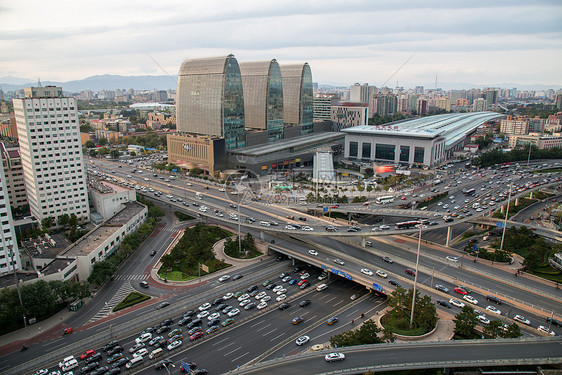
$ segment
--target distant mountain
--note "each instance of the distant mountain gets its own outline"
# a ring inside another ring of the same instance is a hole
[[[165,75],[153,76],[131,76],[109,75],[96,75],[80,80],[76,80],[64,82],[45,81],[41,81],[42,86],[52,85],[61,86],[65,92],[79,92],[85,90],[91,90],[96,91],[103,90],[128,89],[132,88],[136,90],[150,90],[157,89],[161,90],[176,89],[176,84],[177,76],[169,76]],[[0,87],[5,91],[19,90],[28,87],[37,85],[37,81],[27,80],[22,78],[12,77],[0,77]]]
[[[65,92],[79,92],[85,90],[90,90],[95,91],[104,90],[127,89],[132,88],[136,90],[151,90],[155,89],[164,90],[177,88],[177,76],[158,75],[154,76],[149,75],[139,76],[103,75],[96,75],[83,79],[64,82],[45,81],[41,81],[42,86],[51,85],[61,86]],[[557,90],[562,88],[560,84],[546,85],[539,84],[531,85],[525,85],[514,83],[509,83],[482,85],[474,84],[466,82],[438,82],[438,87],[444,90],[494,87],[507,88],[516,88],[521,91],[530,90],[535,90],[537,91],[551,89]],[[0,88],[5,92],[23,89],[23,87],[37,86],[37,80],[8,76],[0,77]],[[353,83],[348,84],[332,82],[318,83],[319,88],[349,88]],[[407,89],[421,84],[414,84],[404,82],[398,84]],[[435,83],[426,83],[420,85],[427,89],[431,89],[435,87]]]

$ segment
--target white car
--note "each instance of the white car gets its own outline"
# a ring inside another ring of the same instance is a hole
[[[323,274],[325,273],[321,274],[318,278],[319,281],[321,281],[327,278],[327,274]]]
[[[487,305],[486,310],[498,315],[501,315],[502,314],[501,311],[493,306],[488,306]]]
[[[266,296],[267,295],[265,291],[261,291],[263,292],[258,293],[255,297],[256,300],[260,300]]]
[[[291,276],[287,276],[283,278],[282,281],[283,282],[289,282],[292,278]]]
[[[299,279],[304,280],[310,277],[310,274],[309,273],[305,273],[299,277],[301,278]]]
[[[240,302],[250,298],[249,294],[245,293],[238,297],[238,301]]]
[[[361,271],[361,273],[365,274],[369,276],[372,276],[373,274],[374,273],[370,270],[366,268],[362,268]]]
[[[308,226],[304,226],[300,229],[306,231],[313,231],[314,229],[312,227]]]
[[[168,351],[171,351],[181,346],[182,345],[182,341],[180,340],[178,340],[171,343],[167,346]]]
[[[143,357],[148,355],[149,353],[147,349],[146,348],[142,348],[134,353],[133,352],[133,357]]]
[[[260,302],[267,302],[271,300],[271,297],[269,295],[265,295],[264,297],[260,299]]]
[[[227,300],[233,297],[233,293],[230,293],[230,292],[226,294],[222,297],[223,300]]]
[[[130,354],[131,353],[136,352],[138,350],[145,347],[145,344],[143,342],[139,342],[129,349]]]
[[[275,293],[276,293],[280,290],[284,289],[283,286],[279,285],[279,286],[274,287],[272,291]]]
[[[379,277],[386,278],[388,277],[386,273],[385,272],[381,270],[377,270],[376,273]]]
[[[276,299],[276,301],[280,302],[281,301],[285,300],[287,296],[284,294],[279,295]]]
[[[231,310],[226,314],[230,317],[233,317],[239,314],[240,312],[241,311],[237,308],[235,308]]]
[[[301,336],[295,341],[296,345],[300,346],[305,344],[306,343],[310,341],[310,337],[308,336]]]
[[[514,320],[527,325],[530,325],[530,321],[523,316],[521,315],[515,315],[513,319],[515,319]]]
[[[473,304],[476,305],[478,304],[478,300],[477,300],[473,297],[467,294],[468,295],[464,295],[463,298],[464,300],[468,301],[468,302]]]
[[[446,259],[447,260],[454,262],[458,262],[459,258],[455,256],[447,256]]]
[[[291,225],[286,225],[285,228],[287,230],[295,230],[296,228]]]
[[[378,227],[382,230],[386,230],[390,229],[390,226],[386,225],[381,225]]]
[[[453,298],[452,297],[449,301],[449,303],[455,306],[460,308],[464,308],[465,306],[465,304],[460,301]]]
[[[490,324],[490,320],[484,315],[478,315],[477,318],[479,322],[486,325]]]
[[[335,263],[343,266],[345,264],[344,261],[338,258],[334,259],[334,261]]]
[[[334,353],[330,353],[325,356],[325,360],[328,362],[340,361],[345,359],[345,355],[343,353],[339,353],[335,352]]]
[[[220,314],[218,312],[214,312],[216,313],[211,314],[206,318],[210,321],[214,319],[216,319],[220,317]]]
[[[259,310],[263,309],[267,307],[267,302],[262,302],[257,305],[257,309]]]
[[[220,192],[224,192],[227,191],[223,188],[220,188],[219,191]]]
[[[314,250],[309,250],[308,253],[314,256],[318,256],[318,252]]]
[[[553,331],[549,331],[547,327],[540,325],[539,325],[537,329],[538,331],[551,335],[551,336],[555,336],[555,332]]]
[[[202,311],[198,314],[197,315],[197,316],[199,319],[209,316],[210,314],[208,310],[204,310]]]
[[[287,289],[283,288],[281,289],[280,289],[275,293],[278,295],[285,294],[287,291]]]
[[[229,279],[230,279],[230,275],[225,275],[221,276],[218,280],[220,281],[218,282],[223,282]]]
[[[252,302],[248,297],[248,299],[241,301],[239,305],[241,307],[243,307]]]

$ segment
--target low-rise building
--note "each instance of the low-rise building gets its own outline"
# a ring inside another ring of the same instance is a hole
[[[562,133],[555,133],[552,135],[537,133],[531,133],[527,135],[514,135],[510,136],[509,141],[509,148],[524,147],[530,144],[534,145],[540,149],[562,148]]]
[[[88,189],[90,197],[90,202],[93,207],[93,211],[99,213],[103,218],[103,220],[110,218],[123,209],[125,204],[129,202],[136,201],[136,194],[135,190],[116,184],[110,182],[89,177],[88,182]]]

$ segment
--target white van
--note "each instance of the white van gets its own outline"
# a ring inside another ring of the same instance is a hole
[[[66,364],[66,363],[70,361],[75,360],[75,358],[72,354],[71,356],[66,357],[61,361],[60,361],[58,365],[60,369],[61,368]]]
[[[175,176],[169,176],[169,179],[172,180],[176,178]]]
[[[157,349],[153,351],[149,354],[149,357],[151,360],[163,354],[163,350],[160,348]]]
[[[63,372],[64,373],[65,373],[73,369],[78,367],[78,361],[74,358],[64,363],[61,369]]]
[[[321,291],[327,289],[328,285],[327,287],[327,284],[323,283],[319,285],[318,285],[316,289],[317,291]]]
[[[128,362],[125,364],[126,369],[130,369],[138,365],[142,364],[142,363],[144,359],[142,356],[137,356],[139,357],[134,357]]]
[[[260,221],[260,225],[263,226],[270,226],[270,223],[267,221]]]

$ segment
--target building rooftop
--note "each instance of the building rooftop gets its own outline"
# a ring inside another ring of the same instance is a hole
[[[87,255],[99,247],[99,245],[116,232],[127,222],[134,216],[141,212],[145,206],[135,201],[125,203],[125,208],[104,223],[97,227],[82,238],[71,247],[61,254],[67,257],[74,257]]]
[[[72,244],[63,234],[52,234],[49,236],[44,236],[22,242],[23,248],[30,256],[34,258],[53,259],[66,248]]]
[[[395,122],[379,126],[365,125],[344,129],[341,131],[352,134],[359,134],[382,135],[411,137],[428,138],[444,137],[446,145],[453,144],[466,135],[487,121],[505,116],[495,112],[475,112],[473,113],[461,113],[447,114],[423,117],[405,121]]]
[[[233,150],[229,150],[229,154],[237,155],[252,156],[256,157],[278,152],[291,148],[298,149],[314,147],[324,143],[337,140],[343,138],[344,134],[337,132],[324,132],[322,133],[315,133],[277,141],[274,143],[269,143],[243,148]]]

